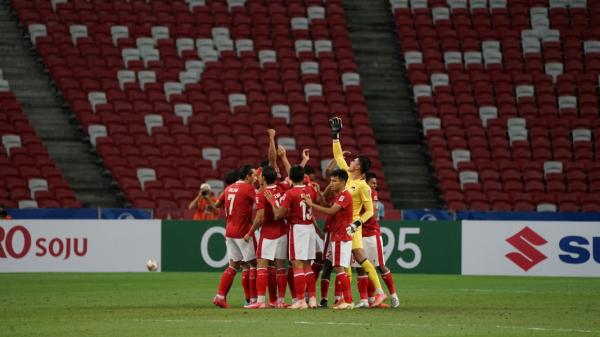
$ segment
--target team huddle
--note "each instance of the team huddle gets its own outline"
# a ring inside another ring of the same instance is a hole
[[[388,289],[392,307],[399,307],[399,302],[390,270],[385,266],[379,225],[374,210],[377,199],[375,176],[368,172],[371,165],[369,158],[360,155],[347,164],[339,140],[342,124],[341,118],[335,117],[330,120],[334,158],[327,168],[329,183],[323,192],[311,176],[315,172],[306,165],[310,158],[307,150],[303,151],[303,161],[298,165],[292,166],[287,159],[285,149],[275,147],[275,130],[269,130],[269,160],[256,169],[248,165],[244,166],[237,172],[230,173],[226,178],[227,185],[215,206],[224,208],[226,219],[226,246],[230,264],[222,275],[214,301],[215,305],[224,308],[229,307],[226,298],[238,271],[242,269],[242,284],[246,300],[245,308],[280,308],[301,309],[327,307],[331,271],[335,272],[335,300],[334,309],[346,309],[390,306],[384,302],[388,296],[384,293],[375,267],[377,267]],[[356,267],[360,300],[356,306],[351,295],[351,267]],[[318,226],[313,215],[314,210],[328,216],[322,232]],[[278,167],[278,158],[282,163],[288,176],[282,180]],[[286,289],[289,285],[292,297],[292,305],[285,304]],[[320,289],[321,301],[317,304],[316,283],[320,275]],[[268,304],[266,300],[267,287],[269,298]],[[252,220],[254,208],[257,212]]]

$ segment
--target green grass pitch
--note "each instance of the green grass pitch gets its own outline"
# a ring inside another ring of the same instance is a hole
[[[255,336],[259,337],[282,336],[514,336],[600,336],[600,280],[590,278],[482,277],[418,275],[394,275],[401,301],[401,309],[364,309],[348,311],[336,311],[329,309],[298,311],[281,309],[247,310],[241,308],[242,294],[238,275],[228,300],[235,308],[225,310],[214,307],[211,303],[220,275],[216,273],[44,273],[40,274],[0,274],[0,336],[78,336]]]

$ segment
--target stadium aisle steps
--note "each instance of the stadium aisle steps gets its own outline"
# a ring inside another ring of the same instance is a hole
[[[47,149],[50,156],[76,194],[78,199],[86,206],[95,207],[113,207],[118,206],[118,202],[113,192],[109,188],[111,181],[102,176],[102,168],[96,164],[97,157],[89,152],[90,146],[82,142],[82,135],[75,126],[70,124],[67,115],[62,112],[62,100],[58,97],[47,76],[42,73],[42,67],[36,63],[28,44],[23,39],[23,32],[17,26],[17,18],[11,16],[9,3],[0,2],[0,66],[4,71],[4,78],[9,81],[11,90],[16,96],[35,131]]]
[[[417,119],[413,113],[409,96],[409,84],[403,73],[401,61],[398,57],[399,51],[393,29],[393,23],[386,3],[381,1],[350,0],[344,2],[351,39],[362,82],[371,120],[377,141],[379,154],[383,164],[387,182],[396,208],[440,208],[442,204],[434,184],[433,171],[427,166]]]

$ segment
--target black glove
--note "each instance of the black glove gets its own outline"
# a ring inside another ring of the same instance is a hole
[[[338,117],[334,117],[329,120],[329,125],[331,129],[332,140],[333,139],[339,139],[339,133],[341,132],[342,126],[342,119]]]
[[[353,236],[359,226],[363,225],[362,224],[361,220],[356,220],[348,226],[347,226],[346,230],[348,235]]]

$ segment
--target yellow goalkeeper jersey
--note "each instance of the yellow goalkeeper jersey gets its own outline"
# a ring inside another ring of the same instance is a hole
[[[353,204],[353,221],[360,219],[364,223],[371,218],[374,214],[370,188],[364,179],[353,179],[349,176],[346,186],[346,188],[352,196]],[[338,167],[347,172],[349,168],[343,156],[343,152],[339,140],[333,140],[333,150],[334,158]],[[364,207],[364,213],[360,213]]]

